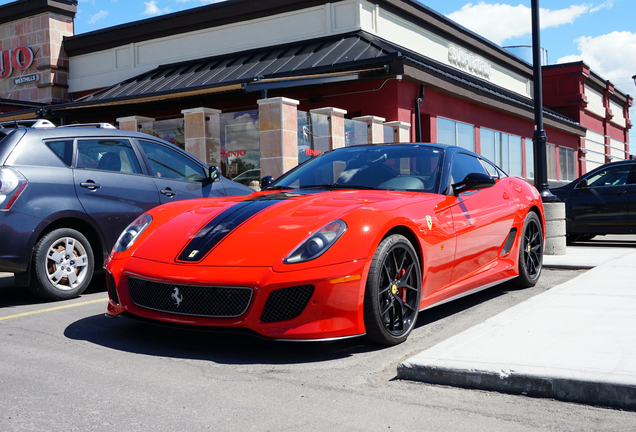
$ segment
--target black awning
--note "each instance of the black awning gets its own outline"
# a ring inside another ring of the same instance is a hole
[[[207,89],[237,85],[246,90],[251,89],[243,84],[265,82],[287,78],[290,87],[296,85],[292,82],[299,77],[318,79],[326,74],[336,73],[357,75],[366,71],[379,71],[385,63],[400,57],[400,51],[362,32],[353,34],[343,35],[310,41],[306,41],[232,54],[160,66],[153,70],[87,96],[77,101],[82,103],[121,99],[142,99],[149,96],[167,95],[174,93],[185,93]]]

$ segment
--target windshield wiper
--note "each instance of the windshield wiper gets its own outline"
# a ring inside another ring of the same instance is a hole
[[[285,186],[269,186],[264,189],[265,190],[293,190],[296,189],[291,187]]]
[[[366,186],[358,185],[351,185],[341,184],[331,183],[333,184],[311,185],[307,185],[301,186],[297,189],[354,189],[371,190],[375,190],[376,188]]]

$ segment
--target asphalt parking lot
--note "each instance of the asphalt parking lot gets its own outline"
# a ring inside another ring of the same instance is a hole
[[[584,274],[585,270],[545,269],[538,286],[520,291],[508,283],[425,312],[418,321],[417,328],[405,343],[385,350],[367,346],[357,339],[326,343],[279,343],[247,337],[168,329],[121,318],[113,319],[105,317],[106,294],[100,280],[79,298],[62,302],[42,303],[27,292],[12,286],[10,275],[0,276],[0,335],[3,355],[0,360],[0,431],[34,430],[95,431],[119,429],[128,431],[213,430],[343,430],[352,431],[389,430],[527,431],[633,430],[636,426],[636,413],[539,398],[407,381],[396,378],[398,364],[555,287]]]

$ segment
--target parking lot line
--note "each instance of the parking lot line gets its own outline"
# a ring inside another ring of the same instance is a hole
[[[47,312],[68,308],[72,307],[81,306],[94,303],[100,302],[108,300],[107,296],[106,298],[102,298],[83,302],[65,305],[44,309],[12,315],[3,317],[0,317],[0,321],[15,318],[37,314]]]

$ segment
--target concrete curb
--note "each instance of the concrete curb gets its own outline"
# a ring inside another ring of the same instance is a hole
[[[513,371],[506,373],[495,373],[491,371],[469,370],[458,368],[449,368],[426,365],[406,361],[398,365],[397,378],[435,384],[471,389],[475,389],[534,397],[551,398],[564,401],[609,407],[630,410],[636,410],[636,386],[627,385],[614,382],[592,381],[584,381],[574,378],[566,378],[557,376],[520,374]]]
[[[529,299],[410,358],[398,365],[397,378],[434,384],[539,397],[636,411],[636,335],[633,331],[636,326],[636,280],[633,276],[633,270],[636,266],[636,251],[632,249],[612,250],[582,249],[549,264],[571,268],[576,264],[578,268],[595,260],[602,264],[559,286]],[[589,253],[588,260],[582,259]]]

